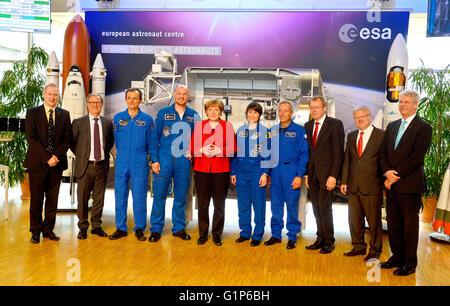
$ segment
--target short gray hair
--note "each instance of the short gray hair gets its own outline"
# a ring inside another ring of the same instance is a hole
[[[358,111],[365,111],[369,113],[371,117],[372,115],[372,113],[369,107],[364,105],[360,105],[362,106],[358,106],[354,108],[353,109],[353,115]]]
[[[100,98],[100,99],[103,105],[104,102],[103,99],[101,95],[96,93],[90,93],[86,98],[86,102],[88,102],[89,98],[93,96],[95,96],[99,98]]]
[[[291,102],[287,101],[283,101],[279,103],[278,108],[283,104],[285,104],[289,105],[291,112],[293,112],[293,107]]]
[[[416,91],[412,90],[405,90],[401,92],[400,91],[399,98],[404,95],[408,96],[412,98],[416,104],[418,104],[420,100],[420,96],[419,95]]]
[[[56,84],[52,83],[50,83],[48,84],[44,87],[44,91],[42,92],[46,92],[47,90],[47,88],[51,87],[55,88],[59,95],[59,90]]]

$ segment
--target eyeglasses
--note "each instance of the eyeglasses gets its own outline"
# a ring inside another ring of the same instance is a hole
[[[102,105],[102,102],[88,102],[89,105],[96,106]]]
[[[370,116],[369,114],[366,115],[354,117],[355,120],[361,119],[365,117]]]

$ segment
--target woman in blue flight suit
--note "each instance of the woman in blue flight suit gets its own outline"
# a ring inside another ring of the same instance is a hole
[[[262,114],[262,108],[260,104],[253,102],[247,106],[246,112],[246,116],[249,122],[238,129],[236,134],[237,142],[237,151],[236,155],[231,161],[231,182],[236,185],[238,203],[239,225],[241,230],[240,237],[235,240],[239,243],[248,240],[252,238],[251,246],[258,246],[262,239],[264,233],[266,202],[266,189],[269,173],[268,165],[269,153],[269,144],[268,129],[259,122],[260,117]],[[252,205],[254,212],[254,220],[255,226],[252,237],[251,215],[251,209]]]

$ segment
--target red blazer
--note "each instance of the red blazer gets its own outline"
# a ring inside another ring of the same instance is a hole
[[[194,157],[194,171],[209,173],[217,173],[230,172],[230,157],[233,157],[236,150],[236,140],[234,130],[232,124],[223,120],[219,120],[219,124],[213,130],[211,127],[208,120],[202,120],[204,121],[197,122],[195,126],[190,145],[190,150]],[[208,157],[200,153],[200,148],[212,144],[213,144],[222,150],[222,155],[220,156]]]

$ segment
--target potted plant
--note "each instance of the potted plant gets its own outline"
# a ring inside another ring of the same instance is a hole
[[[13,118],[23,117],[25,113],[26,109],[40,105],[43,100],[42,93],[44,89],[46,82],[45,76],[41,72],[45,69],[49,56],[43,49],[33,46],[30,51],[26,60],[13,62],[12,68],[6,71],[0,81],[0,117]],[[14,186],[18,183],[23,183],[28,179],[23,164],[28,145],[25,133],[4,131],[0,133],[0,137],[5,138],[13,138],[9,141],[0,143],[0,164],[9,166],[9,185]],[[0,178],[1,183],[5,182],[4,174]]]
[[[439,196],[443,178],[450,160],[450,76],[449,65],[442,70],[438,71],[425,67],[422,60],[422,65],[411,74],[410,79],[413,88],[420,93],[422,97],[418,107],[418,115],[429,123],[432,127],[433,131],[432,142],[429,150],[425,158],[424,168],[427,187],[427,191],[423,194],[425,199],[421,219],[425,222],[432,222],[435,214],[437,198]]]

